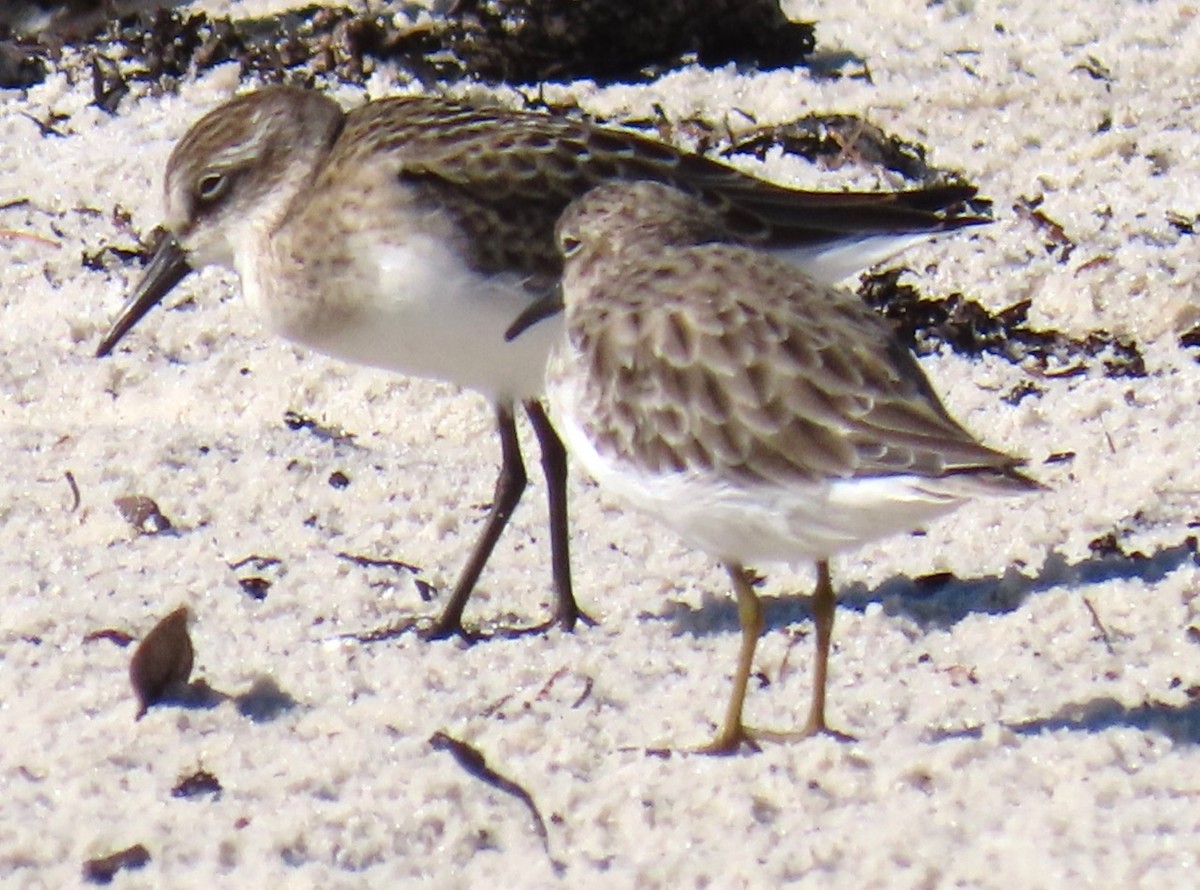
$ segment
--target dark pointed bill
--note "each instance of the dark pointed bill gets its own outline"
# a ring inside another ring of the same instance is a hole
[[[164,233],[160,240],[153,256],[133,294],[120,311],[96,351],[97,358],[107,356],[128,331],[152,308],[156,305],[192,270],[182,249],[174,237]]]
[[[557,286],[543,296],[529,304],[517,317],[505,332],[505,342],[511,342],[526,330],[538,323],[564,310],[561,286]]]

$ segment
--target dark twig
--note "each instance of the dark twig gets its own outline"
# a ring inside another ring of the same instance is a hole
[[[414,574],[420,574],[422,570],[420,566],[400,560],[370,557],[341,551],[335,554],[338,558],[349,561],[360,567],[369,568],[388,568],[408,571]]]
[[[67,470],[64,475],[72,495],[72,503],[68,512],[74,512],[81,506],[81,495],[75,477],[71,471]]]
[[[1093,625],[1104,644],[1109,654],[1114,654],[1115,651],[1112,643],[1112,639],[1107,629],[1103,623],[1093,603],[1085,596],[1082,600],[1091,617]]]
[[[531,813],[535,828],[542,842],[546,852],[556,870],[561,870],[563,866],[551,857],[548,832],[543,819],[531,795],[523,787],[496,772],[488,766],[482,753],[467,743],[453,738],[443,731],[437,731],[429,739],[430,745],[436,750],[449,752],[457,762],[467,773],[493,787],[522,801]]]
[[[95,884],[108,884],[112,882],[117,872],[123,870],[136,870],[142,868],[151,861],[151,856],[143,844],[136,844],[130,847],[110,855],[85,861],[82,871],[84,881]]]

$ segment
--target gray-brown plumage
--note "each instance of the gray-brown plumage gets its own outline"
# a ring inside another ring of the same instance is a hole
[[[984,446],[947,414],[915,360],[886,325],[851,293],[820,284],[762,250],[728,243],[716,212],[684,193],[656,183],[609,183],[569,206],[557,228],[565,262],[561,290],[567,330],[549,360],[547,386],[554,422],[573,453],[601,483],[726,563],[738,597],[744,637],[729,712],[709,751],[727,752],[752,739],[741,722],[742,701],[762,616],[742,566],[761,561],[817,560],[819,569],[814,611],[818,633],[818,656],[811,715],[802,735],[825,730],[824,681],[835,602],[827,562],[835,552],[883,535],[903,531],[946,512],[974,494],[1021,494],[1039,487],[1017,470],[1022,461]]]
[[[696,470],[724,475],[748,484],[811,484],[820,480],[911,474],[932,478],[961,474],[986,474],[990,483],[1009,479],[1020,461],[983,446],[947,414],[912,355],[898,343],[883,321],[853,295],[816,285],[785,263],[738,246],[716,243],[701,246],[661,244],[653,227],[647,225],[639,257],[598,247],[579,259],[564,290],[579,294],[578,280],[588,277],[587,298],[568,310],[572,340],[588,362],[587,382],[579,394],[583,425],[601,453],[656,473]],[[588,244],[604,245],[609,233],[602,229],[584,236]]]
[[[569,200],[610,178],[661,180],[693,194],[720,219],[724,235],[780,251],[818,277],[835,280],[860,269],[922,237],[984,221],[965,206],[975,189],[957,185],[897,193],[820,193],[789,190],[628,132],[531,112],[469,106],[434,97],[399,97],[374,101],[347,113],[319,92],[272,86],[231,100],[196,122],[172,152],[165,183],[168,236],[97,350],[104,356],[192,268],[215,263],[236,270],[248,299],[273,331],[329,355],[398,372],[445,380],[483,393],[494,403],[503,457],[491,514],[442,614],[428,635],[463,634],[462,609],[527,482],[514,422],[514,404],[522,403],[540,439],[551,504],[551,535],[558,623],[569,629],[580,615],[571,591],[566,530],[565,473],[561,447],[538,402],[553,325],[509,345],[501,335],[514,316],[555,285],[560,268],[552,227]]]

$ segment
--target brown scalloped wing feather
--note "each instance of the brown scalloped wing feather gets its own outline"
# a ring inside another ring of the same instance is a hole
[[[559,268],[552,237],[554,223],[568,202],[601,182],[615,179],[652,180],[671,184],[700,198],[724,216],[729,237],[754,243],[794,247],[831,241],[848,232],[932,232],[983,222],[962,205],[976,192],[971,186],[954,185],[900,192],[856,193],[806,192],[769,184],[714,160],[681,153],[672,147],[631,132],[596,125],[587,121],[494,107],[475,108],[432,97],[400,97],[373,102],[348,114],[345,132],[329,164],[359,163],[371,152],[394,153],[398,173],[411,185],[429,189],[429,206],[449,206],[473,240],[486,245],[500,240],[514,246],[501,253],[484,248],[477,259],[485,272],[511,266],[542,273]],[[524,237],[501,235],[519,228]]]
[[[913,473],[930,477],[967,473],[1011,475],[1021,461],[983,446],[947,414],[915,360],[896,340],[884,323],[851,295],[808,282],[787,265],[741,247],[714,245],[664,251],[624,267],[594,285],[600,291],[574,309],[570,317],[571,337],[589,364],[586,403],[579,412],[601,451],[618,454],[651,472],[690,469],[719,473],[732,481],[781,483]],[[689,284],[689,293],[678,293],[680,282]]]

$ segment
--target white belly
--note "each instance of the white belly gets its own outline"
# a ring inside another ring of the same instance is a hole
[[[747,484],[708,473],[649,474],[597,451],[575,416],[570,380],[549,386],[548,393],[554,424],[575,457],[601,486],[633,506],[657,518],[690,544],[718,558],[752,564],[822,559],[861,543],[915,528],[957,507],[973,492],[918,476],[900,475],[865,479],[827,480],[789,487]]]
[[[562,335],[562,318],[547,319],[510,343],[503,338],[508,327],[537,294],[526,289],[516,274],[483,276],[470,270],[442,240],[414,234],[405,244],[352,243],[346,243],[343,255],[354,260],[323,268],[285,267],[278,262],[274,271],[258,266],[242,277],[244,290],[276,333],[333,357],[405,374],[442,380],[481,392],[493,400],[513,400],[534,397],[542,393],[544,371],[550,348]]]
[[[472,271],[451,242],[412,230],[403,236],[341,229],[336,244],[299,248],[282,239],[243,238],[245,247],[235,262],[247,298],[276,333],[327,355],[404,374],[441,380],[478,391],[493,400],[514,400],[534,397],[543,392],[545,367],[551,347],[563,335],[561,315],[539,322],[509,344],[503,333],[537,294],[528,290],[517,273],[485,275]],[[848,244],[778,251],[782,257],[821,281],[835,281],[898,249],[914,236],[877,236]]]

